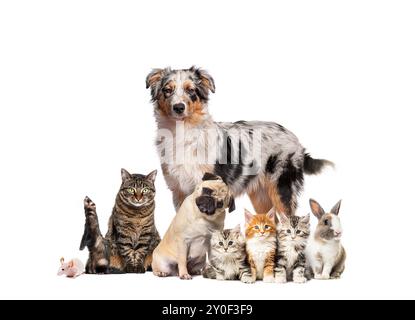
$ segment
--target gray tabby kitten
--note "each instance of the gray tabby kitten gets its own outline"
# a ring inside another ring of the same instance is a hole
[[[275,281],[278,283],[284,283],[288,281],[292,281],[296,283],[305,283],[307,280],[305,276],[305,267],[306,261],[305,254],[305,250],[310,232],[310,215],[302,216],[304,217],[292,216],[288,217],[283,214],[279,214],[279,222],[277,226],[277,249],[275,275]]]
[[[245,283],[253,283],[254,281],[250,273],[250,269],[247,262],[245,245],[245,241],[240,231],[240,227],[239,225],[232,229],[227,229],[215,232],[212,235],[208,257],[208,262],[202,272],[203,277],[206,278],[221,280],[240,280]]]

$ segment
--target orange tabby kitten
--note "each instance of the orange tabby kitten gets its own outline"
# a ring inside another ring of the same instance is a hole
[[[248,261],[250,265],[253,281],[262,279],[265,282],[274,282],[274,271],[276,248],[276,234],[275,211],[273,208],[266,214],[258,214],[254,215],[245,209],[246,231],[246,248],[248,257]]]

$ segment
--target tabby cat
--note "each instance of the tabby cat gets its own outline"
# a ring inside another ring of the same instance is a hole
[[[246,229],[246,247],[252,276],[254,281],[263,279],[264,282],[274,282],[275,252],[276,254],[276,234],[275,209],[271,209],[267,214],[259,214],[253,215],[247,210],[245,210]]]
[[[226,229],[222,231],[215,231],[212,235],[208,257],[208,262],[202,273],[203,277],[206,278],[221,280],[240,280],[245,283],[251,283],[253,282],[247,261],[245,247],[245,241],[240,231],[240,227],[239,225],[233,229]]]
[[[284,283],[287,281],[292,281],[296,283],[302,283],[306,282],[305,271],[305,265],[306,261],[305,254],[305,250],[310,232],[310,215],[302,216],[304,217],[292,216],[288,217],[283,214],[279,214],[279,220],[280,222],[277,227],[278,236],[277,237],[277,250],[275,274],[275,280],[279,283]]]
[[[121,187],[117,196],[114,208],[108,224],[108,230],[105,238],[108,242],[110,247],[110,270],[114,273],[144,273],[151,265],[153,251],[160,241],[160,237],[154,223],[155,197],[156,192],[154,184],[157,172],[156,170],[147,175],[135,174],[130,174],[124,169],[121,170],[122,180]]]

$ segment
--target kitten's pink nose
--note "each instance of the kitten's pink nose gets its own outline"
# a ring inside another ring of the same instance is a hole
[[[335,237],[340,237],[342,233],[343,232],[337,231],[334,232]]]

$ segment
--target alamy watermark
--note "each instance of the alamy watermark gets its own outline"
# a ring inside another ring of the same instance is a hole
[[[262,162],[262,132],[260,129],[232,128],[228,130],[220,127],[220,125],[215,125],[208,129],[190,128],[190,129],[185,126],[183,121],[177,121],[175,128],[171,130],[163,128],[158,130],[156,142],[160,158],[162,164],[173,165],[214,165],[216,164],[234,166],[243,166],[244,175],[253,175],[257,174]]]

